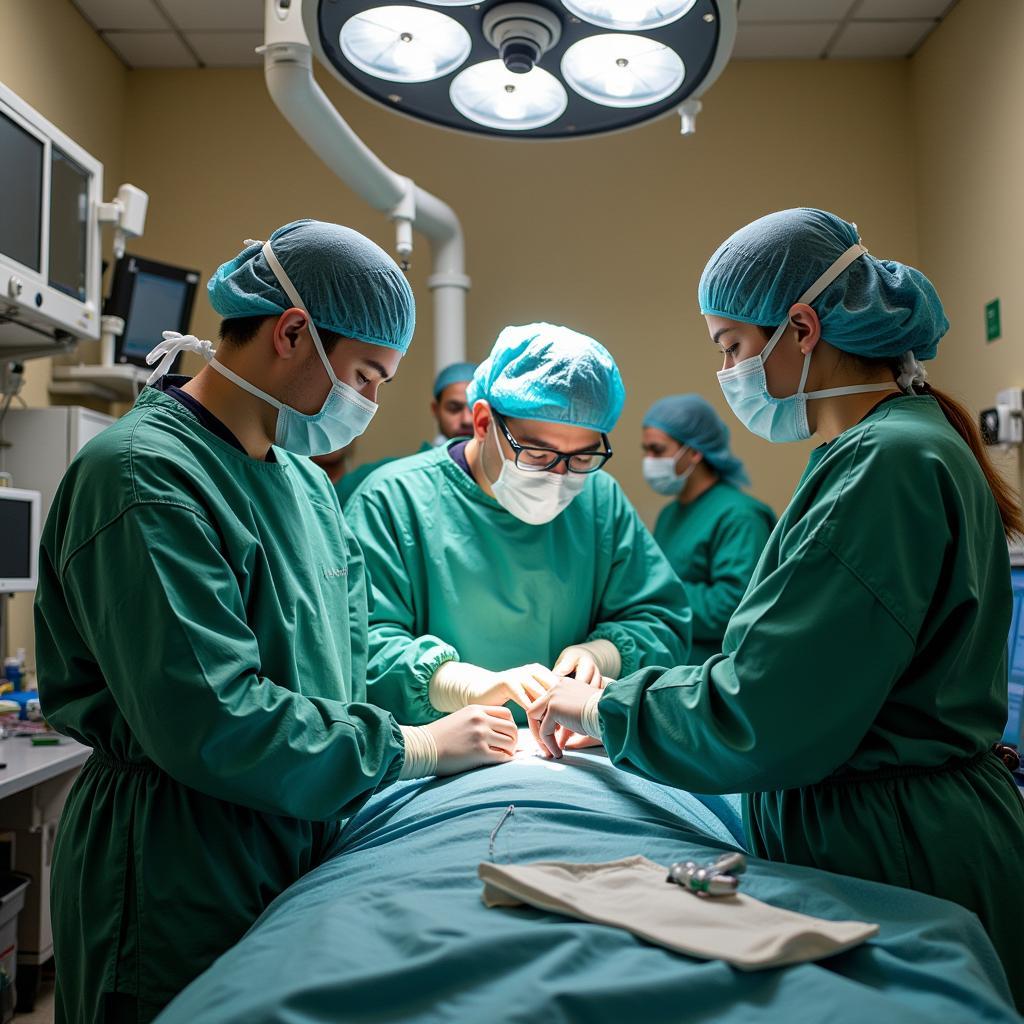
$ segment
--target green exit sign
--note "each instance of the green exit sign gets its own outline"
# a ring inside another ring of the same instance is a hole
[[[995,341],[1001,337],[1001,324],[1000,301],[997,297],[985,306],[986,336],[987,342]]]

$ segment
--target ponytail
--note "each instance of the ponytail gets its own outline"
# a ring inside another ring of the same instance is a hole
[[[1021,509],[1020,496],[1006,481],[993,464],[974,419],[966,408],[950,396],[926,383],[916,385],[916,393],[928,395],[935,399],[950,425],[957,431],[972,451],[983,473],[997,503],[1005,534],[1008,539],[1024,538],[1024,513]]]

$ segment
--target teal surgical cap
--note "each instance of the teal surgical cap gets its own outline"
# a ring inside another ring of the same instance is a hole
[[[449,385],[457,383],[468,383],[472,380],[478,364],[467,362],[459,362],[448,366],[439,372],[435,380],[433,388],[433,395],[436,400]]]
[[[539,323],[530,325],[506,327],[500,334],[489,357],[478,367],[467,393],[468,405],[484,399],[504,416],[564,424],[608,433],[614,428],[624,405],[625,389],[618,369],[610,353],[596,340],[565,327]]]
[[[315,325],[351,339],[407,351],[415,328],[415,301],[410,287],[399,267],[384,250],[358,232],[344,226],[305,218],[281,227],[270,236],[271,248],[309,311]],[[206,285],[212,307],[224,319],[263,315],[279,315],[293,306],[262,253],[262,242],[251,243],[236,258],[220,266]]]
[[[746,485],[750,482],[742,463],[729,449],[729,429],[710,404],[698,394],[681,394],[666,397],[655,402],[643,419],[643,426],[660,430],[681,444],[700,452],[709,466],[725,481],[736,486]]]
[[[701,277],[698,294],[701,312],[773,329],[787,320],[791,306],[844,252],[860,240],[855,226],[825,211],[803,208],[778,212],[758,219],[730,236],[711,257]],[[856,260],[810,304],[821,320],[823,339],[841,351],[867,358],[892,359],[911,351],[918,360],[932,359],[949,325],[940,300],[930,280],[914,267],[865,254]]]

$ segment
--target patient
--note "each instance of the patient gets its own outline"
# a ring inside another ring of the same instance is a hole
[[[1016,1024],[1004,973],[977,918],[956,905],[914,892],[809,869],[751,859],[740,889],[767,903],[829,920],[862,920],[880,924],[880,933],[866,944],[824,961],[750,972],[668,951],[616,928],[526,908],[487,909],[477,872],[480,862],[517,866],[540,860],[604,862],[640,854],[663,866],[681,860],[705,861],[740,844],[739,804],[732,797],[700,797],[615,770],[600,751],[568,753],[559,763],[535,757],[528,735],[514,761],[487,770],[391,787],[375,797],[349,821],[326,862],[278,899],[244,939],[176,1000],[160,1024],[350,1024],[519,1021],[600,1024],[636,1020],[641,1006],[644,1024],[678,1024],[683,1019],[735,1024],[811,1019],[835,1024],[910,1024],[938,1021]],[[665,898],[700,899],[666,884]]]

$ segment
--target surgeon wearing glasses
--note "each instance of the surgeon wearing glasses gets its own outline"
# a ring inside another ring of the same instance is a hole
[[[469,704],[528,706],[564,674],[593,685],[649,665],[663,665],[689,653],[691,615],[681,583],[615,480],[602,469],[613,455],[608,437],[621,413],[626,393],[613,358],[597,341],[562,326],[536,324],[505,328],[468,388],[474,435],[380,469],[351,499],[345,513],[363,546],[374,593],[369,630],[368,697],[408,724],[421,724]]]

